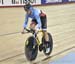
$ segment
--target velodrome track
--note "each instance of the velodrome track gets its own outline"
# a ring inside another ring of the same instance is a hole
[[[61,5],[45,6],[36,7],[39,8],[46,12],[48,19],[48,32],[50,32],[52,34],[53,38],[53,40],[54,44],[52,53],[50,57],[43,56],[45,55],[42,52],[38,54],[37,58],[34,62],[36,64],[48,64],[49,62],[53,62],[52,61],[62,57],[66,55],[67,55],[67,53],[71,52],[75,52],[75,4],[63,4],[65,5]],[[29,34],[22,35],[20,32],[21,32],[23,26],[24,20],[24,15],[25,13],[22,7],[20,8],[0,8],[0,64],[32,64],[30,63],[32,62],[28,62],[25,57],[24,54],[24,43],[26,39],[29,35]],[[32,63],[33,64],[33,61]]]

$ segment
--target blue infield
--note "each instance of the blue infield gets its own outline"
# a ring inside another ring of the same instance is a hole
[[[75,53],[73,52],[70,53],[62,58],[61,58],[49,63],[50,64],[75,64]]]

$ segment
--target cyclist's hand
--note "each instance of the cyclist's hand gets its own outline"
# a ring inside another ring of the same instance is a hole
[[[24,27],[21,33],[21,34],[25,34],[26,30],[25,31]]]

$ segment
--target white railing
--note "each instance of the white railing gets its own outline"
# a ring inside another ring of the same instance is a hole
[[[0,0],[0,6],[16,6],[23,5],[27,2],[23,0],[14,0],[14,4],[12,1],[13,0],[3,0],[3,2],[2,4],[2,0]],[[41,4],[41,0],[31,0],[31,2],[30,0],[31,4],[35,5],[40,4]]]
[[[25,4],[26,2],[26,0],[13,0],[14,1],[10,0],[0,0],[0,6],[21,6]],[[71,2],[75,2],[75,0],[30,0],[34,6],[35,5],[38,5],[50,3],[58,3]],[[29,0],[27,0],[28,2]]]

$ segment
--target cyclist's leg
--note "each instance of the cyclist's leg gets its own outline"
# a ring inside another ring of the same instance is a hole
[[[48,42],[49,40],[48,34],[47,31],[47,21],[46,14],[45,16],[41,16],[41,19],[42,27],[45,37],[45,41]]]
[[[47,44],[49,40],[47,30],[47,22],[46,15],[42,15],[44,16],[40,16],[41,21],[42,25],[42,27],[41,27],[43,31],[45,38],[45,40],[46,44]],[[42,51],[43,50],[43,46],[44,46],[43,42],[42,42],[39,47],[39,50]]]
[[[36,27],[37,23],[36,19],[32,19],[32,21],[30,25],[30,28],[34,30],[35,30],[35,25]]]

